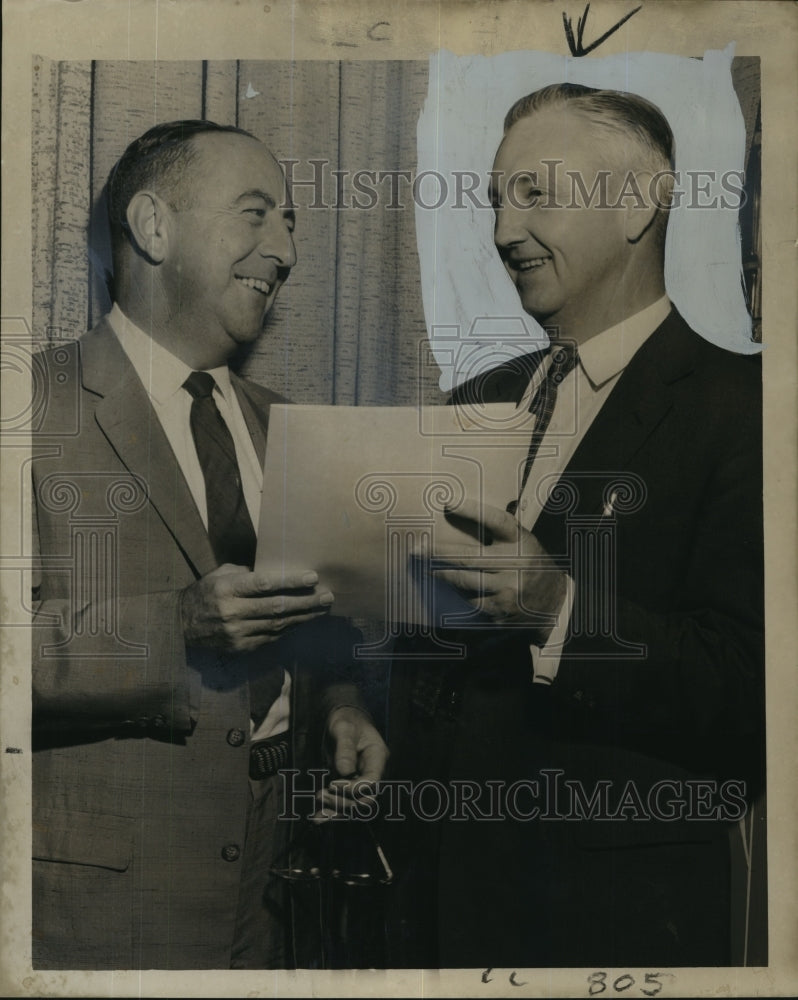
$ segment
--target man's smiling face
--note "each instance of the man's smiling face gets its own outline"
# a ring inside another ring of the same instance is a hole
[[[589,192],[599,171],[607,171],[612,160],[604,151],[614,138],[596,132],[585,118],[563,108],[548,108],[517,121],[506,134],[497,153],[493,168],[492,193],[495,215],[494,240],[504,264],[517,289],[523,308],[545,326],[560,328],[561,335],[579,337],[580,319],[588,314],[599,330],[610,299],[616,295],[632,250],[625,234],[623,210],[600,207],[571,207],[571,185],[566,171],[579,171]],[[617,171],[607,184],[611,202],[620,182]],[[559,161],[556,170],[545,161]]]
[[[294,215],[281,169],[267,148],[256,140],[238,134],[205,134],[194,138],[195,154],[180,181],[179,205],[170,209],[170,248],[163,264],[162,285],[171,307],[173,328],[185,345],[194,341],[197,366],[208,367],[224,363],[239,345],[252,342],[260,335],[265,317],[296,259],[293,239]]]

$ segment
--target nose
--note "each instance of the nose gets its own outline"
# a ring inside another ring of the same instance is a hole
[[[297,263],[296,250],[291,229],[287,220],[276,212],[271,212],[269,220],[269,224],[266,228],[261,242],[258,248],[261,256],[275,258],[282,267],[291,268]]]
[[[524,216],[521,209],[509,203],[495,209],[494,236],[494,243],[499,250],[504,250],[523,243],[530,235],[528,230],[524,225]]]

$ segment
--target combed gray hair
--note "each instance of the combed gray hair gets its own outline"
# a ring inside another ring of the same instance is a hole
[[[504,134],[518,121],[546,108],[567,107],[571,111],[581,115],[595,126],[634,139],[649,154],[653,156],[661,167],[673,168],[674,141],[671,129],[664,115],[654,104],[635,94],[611,90],[603,90],[570,83],[562,83],[544,87],[516,101],[507,113],[504,123]]]
[[[605,158],[611,160],[615,169],[628,169],[636,165],[655,174],[673,170],[675,145],[672,131],[666,118],[657,106],[636,94],[606,89],[599,89],[571,83],[562,83],[546,86],[517,100],[506,114],[504,122],[504,135],[519,121],[543,110],[552,109],[565,109],[580,116],[597,132],[632,141],[640,154],[639,164],[631,164],[628,159],[628,147],[622,152],[626,162],[619,162],[620,155],[612,144],[600,151]],[[664,240],[672,189],[672,178],[664,177],[657,190],[659,214],[656,225],[658,236]]]

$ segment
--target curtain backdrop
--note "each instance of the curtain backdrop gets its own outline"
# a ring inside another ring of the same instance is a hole
[[[391,208],[390,178],[374,185],[381,198],[369,209],[352,208],[352,176],[358,171],[416,171],[416,122],[427,91],[427,62],[252,61],[199,62],[54,62],[39,57],[34,61],[33,182],[33,324],[37,338],[77,337],[110,307],[104,277],[110,258],[104,226],[95,220],[90,232],[91,211],[116,160],[131,140],[157,122],[202,117],[247,129],[267,143],[279,160],[291,160],[297,208],[298,263],[267,321],[266,332],[243,368],[247,375],[300,403],[384,405],[440,401],[436,372],[425,367],[419,388],[419,347],[426,342],[410,185],[401,180],[398,194],[406,209]]]

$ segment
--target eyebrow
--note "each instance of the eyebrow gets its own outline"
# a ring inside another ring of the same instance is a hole
[[[264,201],[268,208],[273,209],[278,207],[274,199],[271,195],[260,189],[251,189],[244,192],[236,198],[233,204],[237,205],[249,198],[258,198]],[[292,206],[284,203],[281,207],[285,218],[292,222],[295,222],[295,212]]]
[[[267,207],[274,208],[276,207],[276,203],[273,197],[260,189],[251,189],[244,192],[235,199],[234,204],[237,204],[249,198],[259,198],[265,202]]]
[[[527,171],[517,171],[509,176],[514,185],[519,185],[522,190],[527,189],[538,190],[545,194],[554,194],[554,188],[540,181],[538,177],[538,172],[534,170]],[[488,187],[488,195],[493,208],[501,207],[502,203],[501,195],[497,185],[493,182],[496,178],[492,177]]]

